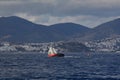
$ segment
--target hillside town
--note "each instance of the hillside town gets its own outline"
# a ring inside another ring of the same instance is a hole
[[[19,43],[15,44],[16,43],[12,44],[14,43],[5,42],[1,42],[0,45],[0,52],[35,52],[46,53],[48,50],[50,46],[51,48],[51,46],[56,48],[58,52],[82,52],[89,51],[88,46],[87,48],[84,44],[77,42],[68,42],[58,41],[60,42],[56,42],[42,43],[26,43],[22,44],[24,43],[21,43],[17,44]]]
[[[0,52],[35,52],[46,53],[48,50],[50,46],[54,47],[56,48],[58,52],[90,52],[88,51],[93,52],[120,52],[120,37],[116,37],[114,38],[108,38],[100,40],[93,41],[83,42],[85,43],[77,42],[72,42],[66,41],[68,42],[62,41],[57,42],[41,43],[14,43],[4,42],[0,42]]]
[[[96,52],[120,52],[120,37],[116,37],[112,38],[108,38],[100,40],[93,41],[85,42],[84,44],[88,47],[89,47],[91,51]]]

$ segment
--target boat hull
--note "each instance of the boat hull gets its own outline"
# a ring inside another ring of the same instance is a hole
[[[64,57],[64,54],[60,53],[56,54],[49,54],[48,57]]]
[[[48,57],[53,57],[57,56],[57,54],[48,54]]]
[[[60,53],[56,55],[58,56],[56,57],[64,57],[64,54]]]

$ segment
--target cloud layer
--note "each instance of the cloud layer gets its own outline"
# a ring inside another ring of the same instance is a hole
[[[120,4],[120,0],[0,0],[0,16],[7,16],[16,15],[27,19],[34,22],[42,24],[46,24],[49,25],[49,24],[53,24],[61,22],[72,22],[80,24],[87,25],[89,27],[93,27],[105,21],[110,20],[116,18],[118,18],[120,15],[120,10],[119,12]]]

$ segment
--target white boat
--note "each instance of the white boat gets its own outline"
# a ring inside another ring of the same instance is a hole
[[[64,54],[60,53],[59,53],[54,49],[56,48],[50,47],[48,53],[48,57],[64,57]]]

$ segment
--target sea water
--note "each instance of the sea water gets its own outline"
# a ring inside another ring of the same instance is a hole
[[[0,56],[0,80],[119,80],[120,78],[120,54],[116,53],[88,53],[90,54],[84,53],[67,53],[66,52],[65,57],[60,57],[48,58],[47,56],[47,52],[46,54],[36,53],[28,53],[30,52],[24,53],[11,53],[13,52],[7,53],[2,53],[1,51]]]

